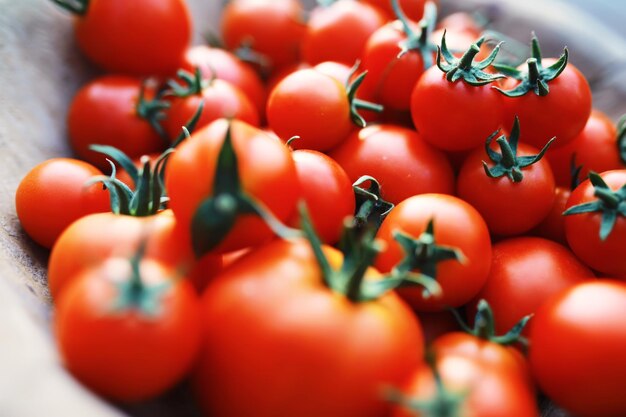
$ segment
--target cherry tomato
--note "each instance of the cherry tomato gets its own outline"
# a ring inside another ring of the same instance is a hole
[[[417,22],[422,19],[424,10],[425,0],[399,0],[400,7],[410,20]],[[387,0],[362,0],[365,3],[371,4],[379,8],[384,12],[385,12],[388,20],[395,20],[396,18],[395,14],[391,5],[391,1]]]
[[[371,175],[381,183],[382,198],[396,204],[411,196],[426,193],[452,194],[454,190],[454,177],[451,166],[444,154],[424,141],[421,136],[413,130],[389,124],[381,124],[366,127],[349,135],[345,141],[331,152],[330,156],[340,164],[353,182],[364,175]]]
[[[77,17],[75,27],[75,34],[78,46],[89,59],[108,72],[129,74],[139,76],[158,75],[165,76],[174,74],[179,65],[184,52],[191,40],[191,16],[184,0],[153,0],[129,3],[125,0],[81,0],[74,2],[87,8],[83,14]]]
[[[626,285],[622,282],[603,279],[580,284],[560,292],[542,305],[533,318],[533,325],[530,336],[531,341],[529,359],[533,374],[540,388],[553,400],[576,416],[585,417],[617,417],[626,414],[626,382],[623,377],[626,372],[626,358],[623,353],[626,348]]]
[[[137,264],[138,276],[132,271],[130,259],[111,257],[103,263],[80,272],[58,300],[54,317],[54,330],[64,364],[73,375],[96,393],[117,401],[134,402],[145,400],[159,395],[179,381],[189,372],[201,346],[199,301],[191,284],[182,280],[176,280],[177,272],[164,266],[157,261],[144,259]]]
[[[525,316],[532,314],[551,296],[572,286],[593,278],[593,273],[565,247],[555,242],[536,237],[518,237],[500,241],[493,245],[493,256],[489,274],[485,284],[472,301],[468,310],[468,320],[473,318],[477,301],[484,298],[491,307],[494,315],[496,332],[502,334],[508,331]],[[528,334],[535,322],[531,318],[523,333]]]
[[[291,241],[276,240],[250,252],[231,265],[206,289],[202,301],[205,341],[194,379],[198,399],[207,414],[225,417],[253,416],[258,417],[346,417],[377,417],[388,413],[390,406],[381,395],[381,390],[390,385],[400,385],[420,363],[423,350],[423,341],[419,324],[408,307],[392,291],[373,301],[355,303],[326,287],[309,243],[303,240]],[[340,262],[341,254],[326,247],[324,252],[333,266]],[[371,268],[365,279],[375,279],[378,273]]]
[[[84,185],[88,180],[95,176],[102,174],[97,168],[83,161],[67,158],[54,158],[43,162],[31,169],[20,182],[16,191],[15,200],[16,212],[21,225],[29,236],[37,243],[47,248],[51,248],[61,233],[73,222],[86,215],[98,212],[105,212],[110,210],[110,206],[108,193],[100,184]]]
[[[292,153],[301,187],[302,197],[306,204],[315,230],[322,241],[329,244],[333,244],[339,241],[345,218],[354,214],[355,208],[355,201],[352,183],[343,169],[331,158],[319,152],[308,150],[297,150]],[[298,223],[298,219],[294,219],[291,223]]]
[[[224,43],[228,49],[232,50],[242,47],[249,47],[256,53],[261,54],[266,61],[264,64],[273,71],[299,61],[300,55],[300,47],[306,28],[303,18],[303,9],[297,0],[235,0],[227,3],[223,10],[221,21],[221,28]]]
[[[565,217],[562,215],[566,208],[567,202],[571,194],[569,187],[563,187],[557,186],[555,189],[555,200],[552,208],[545,217],[531,232],[531,234],[548,239],[552,240],[560,244],[567,246],[567,243],[565,231]]]
[[[285,145],[262,131],[241,121],[233,120],[230,124],[230,130],[235,153],[238,160],[238,173],[243,191],[261,204],[277,218],[282,221],[289,219],[294,212],[297,199],[300,193],[300,185],[291,153]],[[204,128],[195,131],[189,139],[183,142],[169,160],[165,180],[170,200],[170,206],[182,227],[192,233],[191,226],[193,217],[201,204],[212,195],[219,153],[224,141],[229,124],[227,120],[221,119],[213,122]],[[272,234],[266,224],[257,215],[245,214],[238,217],[229,233],[216,249],[219,252],[227,252],[259,244],[271,238]]]
[[[406,287],[398,289],[399,294],[414,308],[419,311],[436,311],[463,305],[476,295],[487,279],[491,260],[491,242],[487,226],[477,211],[467,203],[456,197],[442,194],[424,194],[408,198],[400,203],[389,213],[376,236],[386,243],[386,250],[376,259],[376,266],[382,272],[388,272],[406,256],[403,248],[394,237],[394,232],[401,232],[417,240],[426,229],[429,221],[433,220],[434,234],[434,243],[427,244],[426,240],[420,245],[424,255],[430,257],[423,261],[416,272],[427,273],[433,263],[436,272],[434,277],[441,286],[442,296],[425,298],[421,287]],[[458,260],[450,257],[440,260],[433,259],[432,253],[436,250],[434,245],[438,247],[454,248],[462,253]]]
[[[352,66],[361,56],[361,52],[370,35],[385,23],[384,14],[377,8],[366,3],[349,0],[338,0],[327,6],[317,6],[311,12],[306,32],[302,41],[302,50],[303,60],[313,65],[326,61],[335,61]]]
[[[68,114],[68,132],[71,146],[78,156],[103,170],[108,170],[110,166],[102,154],[89,150],[89,146],[93,144],[114,146],[122,151],[132,158],[137,158],[145,154],[158,153],[164,148],[164,142],[146,119],[141,116],[141,106],[140,99],[141,81],[137,78],[115,75],[106,75],[91,81],[80,89],[72,101]],[[145,100],[151,100],[154,95],[153,89],[148,86],[145,91]]]
[[[626,218],[624,214],[624,189],[626,185],[626,170],[612,170],[601,173],[599,176],[607,188],[601,187],[594,187],[590,180],[586,180],[573,190],[566,206],[568,210],[577,205],[595,202],[599,207],[598,211],[568,215],[565,219],[565,230],[567,241],[574,253],[590,267],[605,274],[617,277],[626,277],[626,257],[624,257],[624,242],[626,242]],[[610,194],[612,190],[618,194],[608,198],[606,204],[598,196],[596,188],[602,188],[605,194]],[[602,234],[604,230],[610,230],[603,239]],[[611,220],[614,216],[615,223],[609,228]]]

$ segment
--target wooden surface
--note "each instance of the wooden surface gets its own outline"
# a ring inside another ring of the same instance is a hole
[[[0,160],[0,324],[0,416],[14,417],[47,416],[81,417],[122,416],[122,412],[91,394],[71,378],[61,367],[49,329],[49,300],[45,282],[46,252],[29,241],[20,228],[15,215],[14,193],[20,179],[33,166],[49,157],[70,154],[65,142],[65,119],[68,103],[76,89],[95,73],[74,48],[70,16],[54,7],[49,0],[0,0]],[[482,9],[494,17],[497,28],[527,43],[531,28],[537,30],[547,55],[559,53],[565,43],[569,46],[573,62],[583,70],[593,83],[595,105],[616,119],[626,108],[626,45],[623,38],[614,36],[610,29],[598,23],[582,24],[582,15],[562,7],[558,1],[533,1],[499,0],[496,5]],[[163,399],[125,410],[133,416],[165,416],[190,417],[198,414],[192,407],[180,408],[180,398],[186,396],[181,388]],[[216,24],[220,0],[189,0],[197,27],[196,40],[200,39],[203,31]],[[490,3],[486,0],[442,1],[448,10],[451,3],[469,8]],[[612,39],[611,49],[601,43],[601,39]],[[543,3],[544,9],[541,15],[534,3]]]

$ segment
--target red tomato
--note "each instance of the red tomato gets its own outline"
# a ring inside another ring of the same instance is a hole
[[[354,214],[355,208],[355,198],[351,182],[344,170],[331,158],[319,152],[308,150],[297,150],[292,153],[301,187],[302,197],[307,206],[310,217],[316,232],[323,242],[329,244],[334,244],[338,242],[343,228],[345,218]],[[290,222],[298,224],[298,217]]]
[[[141,86],[141,81],[136,78],[114,75],[106,75],[92,81],[81,88],[73,99],[68,114],[68,132],[71,146],[79,157],[88,161],[103,170],[111,168],[102,154],[89,150],[89,146],[93,144],[114,146],[122,151],[132,158],[137,158],[145,154],[158,153],[163,149],[165,144],[147,120],[141,116],[138,108]],[[147,87],[145,93],[145,100],[153,99],[154,93],[152,88]]]
[[[384,14],[377,8],[366,3],[349,0],[338,0],[327,6],[319,5],[312,10],[307,26],[306,32],[302,41],[302,53],[304,61],[314,65],[326,61],[335,61],[352,66],[361,56],[361,52],[370,35],[385,23]]]
[[[353,128],[351,117],[350,103],[345,86],[335,79],[313,69],[304,69],[293,72],[277,84],[270,94],[267,106],[267,116],[269,125],[279,137],[286,141],[295,135],[301,137],[291,145],[296,149],[311,149],[321,151],[327,151],[345,139]]]
[[[548,83],[549,93],[543,97],[531,91],[519,97],[502,97],[503,117],[503,126],[510,126],[517,115],[523,128],[520,140],[538,148],[542,147],[546,140],[556,136],[555,147],[562,146],[572,141],[583,130],[591,111],[591,91],[587,81],[582,73],[569,62],[562,73]],[[515,88],[520,82],[512,78],[508,78],[502,82],[502,89],[507,90]],[[555,59],[547,58],[542,61],[544,69],[557,61]],[[523,69],[528,65],[524,64],[519,69]]]
[[[555,189],[555,198],[553,206],[544,219],[532,230],[531,234],[548,239],[552,240],[563,245],[567,245],[565,230],[565,217],[563,216],[563,212],[566,208],[567,202],[571,194],[570,188],[557,186]]]
[[[307,26],[302,19],[303,9],[297,0],[235,0],[227,3],[223,10],[221,21],[221,27],[223,40],[227,48],[232,50],[242,47],[249,47],[255,52],[260,54],[267,60],[266,64],[273,71],[297,62],[300,57],[300,45]]]
[[[496,333],[501,334],[508,332],[513,326],[525,316],[532,314],[551,296],[577,284],[593,278],[593,273],[565,247],[557,243],[537,237],[518,237],[501,241],[493,245],[493,256],[489,274],[485,284],[470,305],[468,311],[468,319],[472,320],[475,312],[475,307],[478,300],[485,299],[491,307],[495,318]],[[532,318],[524,330],[525,335],[535,325]]]
[[[570,142],[565,145],[550,151],[546,155],[551,165],[557,184],[565,186],[569,186],[571,182],[571,166],[572,156],[575,155],[575,162],[577,166],[582,165],[580,178],[586,178],[590,171],[600,172],[625,168],[626,164],[621,160],[619,148],[617,141],[618,137],[616,126],[608,116],[600,111],[593,110],[583,130]]]
[[[410,19],[417,22],[422,19],[424,10],[425,0],[399,0],[399,4],[402,10],[407,16]],[[364,3],[372,4],[385,12],[388,20],[395,20],[396,18],[390,0],[363,0]]]
[[[587,213],[567,215],[565,219],[565,231],[567,240],[573,252],[584,262],[593,269],[612,276],[626,278],[626,258],[624,254],[624,242],[626,242],[626,216],[623,212],[626,198],[626,170],[613,170],[604,172],[599,175],[606,187],[601,190],[606,194],[610,194],[613,190],[614,195],[607,197],[607,204],[600,198],[597,189],[602,187],[595,187],[590,180],[586,180],[575,189],[568,200],[566,206],[569,211],[575,205],[593,203],[599,206],[599,210]],[[613,214],[615,223],[609,228]],[[607,234],[603,237],[605,230]]]
[[[281,221],[286,221],[294,212],[297,199],[300,194],[300,186],[294,162],[287,147],[262,131],[241,121],[233,120],[230,128],[233,146],[238,160],[238,171],[243,192],[257,201]],[[189,139],[183,142],[169,159],[165,180],[171,207],[181,227],[191,232],[192,219],[201,204],[212,196],[219,152],[222,147],[229,124],[228,120],[220,119],[199,130],[195,131]],[[220,252],[227,252],[261,243],[272,236],[270,230],[257,215],[245,214],[237,217],[235,224],[216,250]]]
[[[382,272],[389,271],[406,257],[402,247],[395,239],[393,233],[397,231],[416,239],[425,231],[428,223],[432,218],[434,225],[434,245],[457,249],[462,252],[463,260],[458,260],[449,258],[436,262],[429,258],[416,268],[417,272],[428,274],[427,269],[431,264],[435,263],[435,278],[442,288],[442,296],[425,298],[421,287],[404,287],[398,289],[399,294],[414,308],[419,311],[436,311],[451,307],[458,307],[468,302],[480,289],[486,281],[491,261],[491,242],[487,226],[477,211],[467,203],[455,197],[441,194],[424,194],[408,198],[400,203],[389,213],[376,236],[386,243],[386,250],[379,255],[376,261],[377,268]],[[427,254],[434,247],[423,245],[421,249]]]
[[[200,347],[200,312],[198,298],[189,282],[175,279],[178,273],[153,260],[142,259],[138,265],[139,276],[134,275],[129,258],[110,258],[103,263],[79,273],[58,301],[54,319],[54,330],[64,364],[73,375],[88,387],[104,397],[123,402],[136,402],[155,397],[171,387],[185,376],[192,366]]]
[[[181,68],[191,73],[195,71],[196,67],[200,69],[203,78],[208,79],[213,77],[227,81],[241,90],[250,100],[260,114],[264,114],[266,99],[266,92],[262,81],[258,74],[247,64],[239,59],[236,55],[226,50],[218,48],[214,48],[204,45],[196,45],[187,49],[182,63]]]
[[[47,248],[51,248],[61,233],[73,222],[82,217],[92,213],[110,211],[109,194],[99,183],[86,187],[85,183],[93,177],[102,174],[97,168],[83,161],[67,158],[54,158],[43,162],[31,169],[20,182],[16,191],[15,198],[16,212],[21,225],[28,235],[37,243]]]
[[[529,358],[533,374],[540,388],[553,400],[576,416],[585,417],[618,417],[626,414],[626,382],[624,378],[626,371],[626,357],[624,353],[626,346],[626,285],[622,282],[607,280],[583,283],[563,291],[546,302],[537,312],[532,321],[534,322],[530,336],[531,341]]]
[[[448,81],[445,74],[435,65],[425,71],[413,89],[411,96],[411,112],[414,124],[425,140],[437,148],[450,151],[464,150],[479,147],[489,135],[500,127],[501,122],[502,96],[488,84],[477,86],[469,84],[462,80],[454,82]]]
[[[346,85],[350,79],[351,74],[352,70],[351,66],[337,62],[331,61],[324,61],[314,66],[315,70],[322,73],[334,78],[344,85]]]
[[[356,303],[326,287],[309,243],[302,240],[292,241],[276,240],[249,253],[233,264],[208,287],[202,299],[205,342],[195,377],[197,396],[207,415],[226,417],[254,416],[259,417],[370,417],[385,416],[391,407],[380,394],[385,386],[402,384],[420,363],[423,351],[423,341],[419,324],[408,307],[391,291],[377,300]],[[342,256],[336,251],[327,247],[324,251],[332,265],[338,265]],[[375,280],[378,274],[371,268],[365,275]]]
[[[174,97],[170,99],[170,107],[167,111],[167,117],[163,123],[167,136],[173,140],[180,134],[182,126],[187,125],[197,111],[200,103],[204,103],[202,111],[196,125],[196,130],[220,118],[235,118],[254,126],[259,126],[259,114],[255,107],[248,98],[240,89],[226,81],[219,79],[212,79],[203,86],[199,92],[193,92],[189,95],[184,97]]]
[[[110,257],[131,256],[143,239],[147,239],[145,257],[155,259],[172,269],[177,269],[190,278],[197,287],[201,287],[221,269],[221,256],[207,255],[196,261],[191,246],[189,232],[177,223],[170,209],[153,216],[136,217],[106,213],[87,216],[71,224],[61,235],[52,249],[48,265],[48,285],[52,298],[56,301],[68,285],[82,270],[99,265]]]
[[[437,384],[432,370],[427,366],[422,366],[414,375],[410,383],[401,388],[408,405],[411,401],[430,402],[432,413],[421,413],[416,409],[397,406],[391,417],[427,417],[433,415],[453,415],[477,417],[501,417],[505,416],[526,417],[538,417],[537,405],[533,393],[523,379],[518,376],[485,366],[476,361],[460,356],[450,355],[437,360],[436,365],[444,391]],[[437,414],[437,410],[442,414]]]
[[[130,74],[139,76],[156,75],[168,76],[174,73],[178,67],[184,52],[191,40],[191,28],[192,22],[185,0],[153,0],[137,2],[129,2],[125,0],[81,0],[73,3],[85,5],[86,10],[76,18],[75,34],[79,48],[90,60],[109,72]]]
[[[451,166],[444,154],[421,139],[421,135],[410,129],[387,124],[369,126],[353,133],[340,145],[329,154],[341,165],[353,182],[364,175],[370,175],[377,179],[382,187],[382,198],[396,204],[413,195],[428,193],[452,194],[454,190],[454,177]]]
[[[474,39],[478,38],[483,30],[483,26],[478,22],[473,14],[466,12],[455,12],[443,17],[438,23],[439,30],[446,30],[453,33],[458,33],[460,32],[465,33],[470,37]]]
[[[475,207],[481,214],[487,223],[492,234],[506,236],[527,232],[541,222],[548,214],[554,205],[555,195],[555,189],[554,178],[547,160],[543,159],[521,169],[523,177],[520,181],[514,181],[506,175],[495,178],[487,176],[483,163],[489,159],[485,149],[478,148],[467,156],[461,168],[457,178],[457,195]],[[523,157],[538,154],[538,150],[521,142],[517,147],[518,156]]]

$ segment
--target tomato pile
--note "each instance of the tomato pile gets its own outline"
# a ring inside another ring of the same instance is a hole
[[[567,47],[559,57],[542,57],[538,38],[532,33],[527,56],[517,56],[469,15],[460,12],[437,20],[437,4],[420,0],[325,0],[307,12],[297,0],[230,0],[222,10],[220,46],[190,45],[191,19],[184,0],[52,0],[74,14],[77,46],[104,73],[83,86],[73,99],[67,118],[69,142],[78,159],[56,158],[43,162],[26,175],[16,191],[16,213],[31,239],[50,250],[48,283],[54,306],[53,329],[66,368],[89,389],[116,403],[134,403],[156,398],[186,378],[206,416],[232,417],[539,416],[539,398],[548,398],[573,415],[583,417],[624,417],[626,406],[626,119],[616,124],[593,106],[587,79],[570,62]]]

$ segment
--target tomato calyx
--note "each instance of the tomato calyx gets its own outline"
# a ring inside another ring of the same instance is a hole
[[[626,217],[626,182],[618,191],[612,191],[599,174],[590,171],[588,178],[594,188],[594,195],[598,198],[593,201],[573,206],[564,211],[562,215],[571,215],[598,212],[602,214],[599,235],[602,241],[606,240],[612,231],[619,216]]]
[[[487,58],[478,62],[474,62],[475,56],[480,52],[480,48],[486,39],[482,37],[472,44],[466,52],[460,58],[456,58],[450,51],[447,46],[445,38],[446,31],[443,32],[441,43],[441,47],[437,46],[437,52],[436,63],[438,68],[445,73],[446,80],[453,83],[461,79],[469,85],[478,86],[485,85],[505,77],[503,74],[492,74],[482,71],[493,63],[500,49],[502,42],[498,43]],[[442,55],[445,61],[442,62]]]
[[[518,85],[510,90],[504,90],[496,86],[492,87],[508,97],[520,97],[532,91],[539,96],[546,96],[549,92],[549,87],[548,83],[558,77],[566,67],[568,62],[568,51],[567,47],[564,48],[563,53],[555,63],[547,68],[543,68],[542,63],[542,57],[538,39],[533,31],[531,43],[531,57],[526,61],[527,65],[527,71],[521,71],[515,68],[499,64],[494,64],[495,68],[504,74],[520,81]]]
[[[110,195],[111,209],[114,214],[121,214],[139,217],[150,216],[165,208],[167,201],[163,179],[167,159],[174,150],[169,149],[160,155],[153,167],[148,156],[141,157],[142,167],[138,169],[130,158],[122,151],[112,146],[96,145],[91,145],[89,149],[102,153],[120,164],[126,171],[131,178],[135,186],[134,190],[120,180],[116,178],[116,166],[108,159],[112,168],[111,176],[96,176],[90,179],[87,184],[100,182],[108,188]]]
[[[350,114],[352,122],[361,128],[366,127],[367,124],[365,120],[359,113],[360,109],[372,111],[378,113],[382,112],[384,108],[382,105],[356,98],[356,94],[358,89],[367,75],[367,71],[362,71],[352,82],[348,81],[346,87],[347,98],[350,106]],[[351,70],[348,80],[352,79],[358,69],[361,62],[357,61]]]
[[[146,83],[142,82],[139,92],[138,99],[135,108],[137,115],[148,122],[155,132],[163,139],[169,143],[169,140],[165,131],[160,122],[166,117],[165,109],[166,110],[170,107],[170,103],[164,100],[158,95],[152,100],[147,100],[145,97],[145,89]]]
[[[173,284],[174,280],[169,281],[158,285],[149,286],[145,284],[142,278],[140,267],[145,251],[146,242],[144,240],[140,245],[137,251],[129,261],[131,268],[131,273],[129,277],[116,284],[118,295],[114,303],[113,311],[118,312],[133,309],[138,310],[142,315],[155,317],[159,312],[162,294]]]
[[[618,153],[620,157],[621,162],[626,165],[626,115],[623,115],[619,120],[617,124],[617,139]]]
[[[384,219],[394,207],[394,204],[381,198],[381,187],[378,181],[373,177],[365,175],[357,179],[352,185],[355,196],[356,206],[354,221],[355,225],[359,228],[363,228],[369,225],[376,230],[379,229]],[[369,182],[369,186],[366,188],[361,187],[365,182]]]
[[[497,130],[488,137],[485,144],[485,150],[489,158],[495,165],[490,168],[485,161],[482,161],[486,175],[491,178],[498,178],[505,175],[513,182],[521,182],[523,179],[522,169],[531,165],[541,160],[545,153],[556,137],[551,138],[543,147],[538,154],[530,156],[517,156],[517,151],[520,132],[520,126],[518,117],[516,115],[508,141],[505,135],[498,137],[496,141],[500,148],[501,153],[494,151],[490,146],[493,139],[500,133],[501,129]]]
[[[270,228],[278,235],[282,237],[300,236],[299,232],[284,225],[242,189],[238,168],[238,160],[233,145],[231,135],[231,125],[229,121],[223,144],[219,152],[213,186],[213,194],[201,202],[192,217],[191,226],[192,247],[198,259],[219,245],[226,237],[234,225],[239,216],[249,214],[260,216]]]
[[[400,58],[410,52],[415,52],[420,53],[425,70],[433,65],[432,53],[436,50],[436,46],[430,41],[431,35],[436,24],[437,16],[437,6],[431,1],[426,2],[424,8],[424,16],[418,24],[420,29],[419,33],[413,30],[409,23],[409,20],[401,8],[398,0],[392,0],[391,5],[397,20],[401,23],[403,32],[407,38],[398,43],[400,51],[396,58]]]
[[[273,65],[270,58],[266,55],[257,51],[253,48],[253,44],[252,40],[244,40],[239,46],[232,51],[235,56],[242,61],[258,68],[260,76],[267,79],[271,72]]]
[[[169,88],[166,92],[166,94],[181,98],[185,98],[190,96],[202,94],[202,91],[216,79],[214,70],[211,78],[207,80],[203,79],[200,69],[196,67],[193,74],[184,70],[177,70],[177,76],[182,82],[182,84],[174,79],[168,80],[167,84]]]
[[[425,230],[419,237],[415,238],[407,234],[400,230],[394,230],[392,233],[393,237],[401,247],[404,252],[405,257],[396,265],[392,269],[392,274],[404,274],[411,273],[416,274],[411,271],[419,271],[417,274],[427,280],[436,281],[437,277],[437,267],[439,263],[448,260],[454,260],[461,263],[466,263],[466,258],[462,251],[455,247],[439,245],[436,243],[434,233],[434,220],[432,217],[428,222]]]
[[[474,323],[474,327],[470,328],[461,316],[458,311],[454,309],[450,309],[460,327],[467,333],[479,338],[501,345],[509,345],[517,343],[527,346],[529,342],[521,335],[528,322],[532,318],[532,314],[525,316],[516,323],[506,334],[498,336],[495,330],[495,318],[492,310],[489,304],[485,299],[481,299],[478,303]]]
[[[89,0],[52,0],[54,3],[73,14],[81,16],[85,15],[87,12],[89,4]]]

